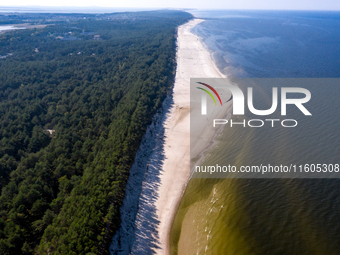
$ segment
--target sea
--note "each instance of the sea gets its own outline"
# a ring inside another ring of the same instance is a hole
[[[313,114],[312,118],[303,119],[300,126],[294,131],[287,131],[281,128],[271,129],[267,132],[251,129],[228,130],[222,134],[218,145],[211,149],[205,161],[222,160],[226,163],[245,164],[265,162],[283,163],[292,161],[328,163],[340,164],[340,103],[340,85],[336,78],[340,78],[340,12],[330,11],[237,11],[211,10],[209,11],[191,11],[192,15],[205,20],[192,29],[210,53],[220,71],[232,79],[255,78],[279,80],[293,79],[319,82],[305,82],[304,86],[311,91],[312,96],[310,108]],[[189,182],[181,202],[172,228],[170,242],[171,254],[180,254],[285,255],[340,254],[340,180],[336,178],[291,178],[192,178]],[[270,93],[269,87],[259,87],[264,94]]]
[[[340,255],[340,180],[336,178],[270,178],[259,179],[215,178],[193,178],[189,181],[172,228],[170,240],[171,254],[256,255]],[[252,11],[208,10],[210,11],[189,11],[194,15],[205,20],[192,29],[210,53],[220,71],[230,78],[297,79],[331,79],[340,78],[340,12],[329,11]],[[322,163],[340,163],[340,104],[340,86],[307,86],[312,92],[312,100],[317,99],[312,108],[314,121],[305,122],[304,128],[288,137],[281,133],[278,139],[273,134],[259,131],[243,133],[225,133],[228,144],[219,143],[206,159],[245,162],[250,164],[255,160],[267,159],[274,155],[284,161],[294,159],[318,160]],[[173,103],[170,96],[164,101],[162,110],[155,116],[153,124],[149,126],[130,172],[126,196],[121,210],[122,222],[120,229],[113,238],[110,248],[110,254],[153,254],[158,245],[156,231],[158,222],[155,214],[154,205],[164,153],[160,141],[164,141],[164,129],[162,124],[169,108]],[[0,7],[0,12],[33,13],[102,13],[122,11],[138,11],[142,9],[91,8],[15,7]],[[279,151],[272,151],[273,142],[278,147]],[[1,26],[0,31],[14,28]],[[262,92],[267,93],[269,89],[264,87]],[[320,127],[314,129],[314,124]]]

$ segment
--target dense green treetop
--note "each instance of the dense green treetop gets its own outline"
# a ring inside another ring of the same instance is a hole
[[[37,14],[37,24],[50,23],[46,28],[18,30],[0,34],[0,84],[0,254],[107,254],[109,241],[119,226],[119,209],[121,205],[130,168],[142,137],[153,116],[172,87],[174,78],[176,45],[176,27],[191,18],[190,14],[178,10],[97,15],[87,15],[85,19],[79,15],[63,15],[65,20],[54,14]],[[21,16],[5,18],[0,15],[1,24],[25,22]],[[30,19],[34,21],[34,15],[30,13]]]

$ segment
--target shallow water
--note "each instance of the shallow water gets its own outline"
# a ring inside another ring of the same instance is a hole
[[[339,216],[340,212],[339,197],[339,180],[335,179],[326,180],[302,179],[192,179],[185,194],[173,226],[171,238],[172,254],[177,254],[176,249],[178,248],[179,254],[339,254],[340,250],[339,238],[340,234]]]
[[[271,254],[340,254],[340,179],[191,179],[179,208],[171,233],[171,254]],[[232,12],[210,11],[212,12],[195,12],[196,16],[210,19],[193,28],[193,32],[198,34],[205,45],[211,53],[220,70],[231,77],[292,78],[336,78],[340,76],[339,62],[340,50],[340,12]],[[220,137],[220,143],[212,149],[205,161],[239,164],[304,162],[340,162],[339,137],[340,121],[338,117],[339,109],[340,86],[322,86],[305,84],[312,94],[312,101],[308,106],[313,115],[311,119],[298,117],[299,112],[294,112],[294,117],[300,120],[298,128],[288,133],[282,129],[271,131],[267,129],[225,129]],[[261,92],[257,96],[266,105],[269,93],[269,87],[262,86],[257,88]]]

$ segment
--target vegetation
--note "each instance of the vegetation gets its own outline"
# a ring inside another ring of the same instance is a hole
[[[157,11],[110,15],[109,19],[94,14],[69,21],[58,21],[44,28],[12,31],[0,35],[0,56],[7,56],[0,60],[0,186],[2,190],[0,198],[0,254],[107,254],[109,243],[120,222],[119,213],[130,168],[142,137],[149,123],[173,84],[175,63],[175,37],[176,27],[192,17],[188,13],[177,11]]]

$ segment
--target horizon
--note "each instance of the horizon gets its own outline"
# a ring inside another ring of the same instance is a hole
[[[184,8],[178,7],[179,8],[173,7],[125,7],[103,6],[94,5],[88,6],[78,6],[74,5],[66,6],[59,6],[55,5],[51,6],[45,5],[11,5],[13,6],[0,5],[0,13],[2,8],[7,9],[16,9],[23,8],[27,9],[31,8],[48,9],[66,9],[64,10],[71,9],[108,9],[115,10],[113,9],[122,10],[128,10],[145,11],[168,10],[172,10],[195,11],[225,11],[305,11],[336,12],[340,12],[340,8],[338,9],[290,9],[260,8],[257,9],[253,8],[205,8],[183,7]]]
[[[184,9],[207,10],[275,10],[320,11],[340,11],[340,2],[336,0],[326,0],[322,1],[316,0],[287,0],[283,2],[276,0],[240,0],[236,2],[232,1],[219,0],[215,0],[208,3],[204,0],[198,0],[194,1],[188,0],[174,0],[170,2],[166,1],[148,0],[141,2],[137,0],[127,0],[123,2],[113,3],[107,0],[61,0],[57,2],[48,2],[41,0],[32,0],[29,2],[26,0],[13,0],[10,2],[1,4],[0,8],[56,8],[67,9],[72,8],[85,9],[92,8],[99,9],[103,8],[118,9]]]

